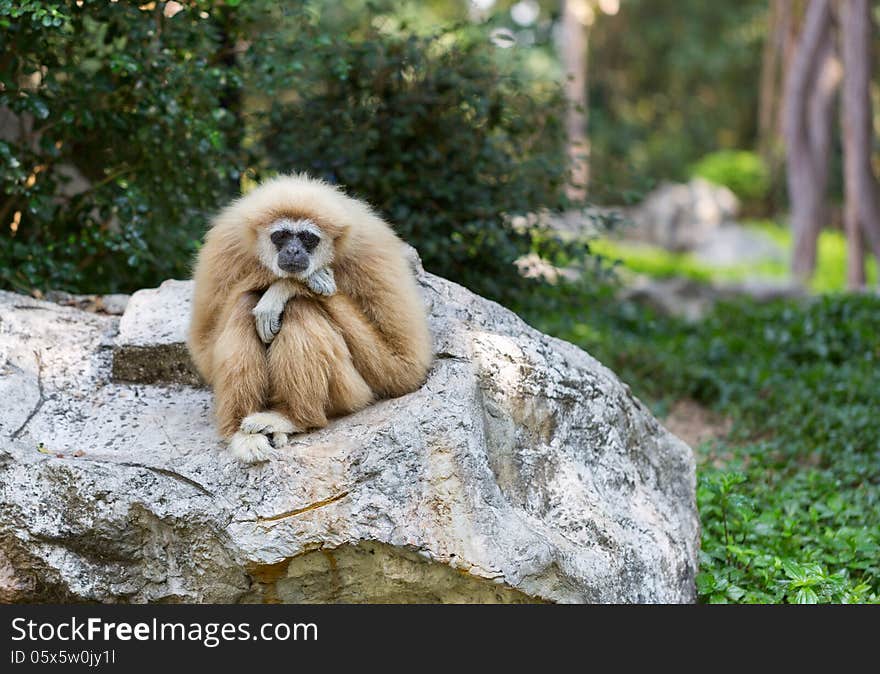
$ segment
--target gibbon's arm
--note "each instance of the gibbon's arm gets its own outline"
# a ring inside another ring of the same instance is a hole
[[[393,353],[419,370],[426,370],[431,361],[433,352],[424,303],[409,264],[399,251],[401,244],[396,236],[387,240],[380,240],[371,246],[363,246],[363,250],[352,256],[347,256],[336,265],[336,276],[340,291],[353,299],[361,314],[372,326]]]
[[[292,281],[285,279],[280,279],[270,285],[252,311],[255,321],[256,330],[262,342],[267,345],[271,343],[281,328],[281,317],[284,309],[289,299],[297,294],[297,289]]]
[[[348,269],[353,275],[343,280],[349,281],[340,287],[340,292],[324,300],[323,305],[333,321],[338,327],[349,348],[356,368],[374,391],[381,396],[395,396],[411,392],[423,383],[432,358],[432,344],[421,297],[406,263],[388,260],[387,264],[372,266],[373,270],[386,269],[387,275],[368,276],[368,268]]]
[[[218,289],[216,284],[217,280],[211,272],[209,265],[200,260],[194,272],[194,293],[188,339],[188,346],[196,368],[208,384],[213,384],[213,336],[223,308],[228,299],[228,292]]]
[[[355,367],[373,391],[381,397],[402,395],[412,391],[423,383],[427,368],[427,361],[414,349],[398,351],[387,342],[383,335],[371,321],[367,319],[355,301],[342,294],[337,294],[324,301],[324,306],[330,318],[338,328],[349,349]]]
[[[231,313],[233,307],[240,297],[249,292],[258,292],[270,285],[271,279],[267,272],[257,269],[249,273],[237,273],[235,268],[222,275],[219,270],[230,270],[230,265],[223,266],[219,260],[211,260],[207,255],[205,259],[200,259],[194,273],[195,286],[188,344],[196,368],[209,385],[213,385],[214,367],[213,346],[218,334],[223,328]],[[232,268],[237,263],[234,257],[231,262]]]
[[[278,279],[271,284],[253,310],[257,333],[264,344],[270,344],[280,330],[282,314],[287,303],[292,297],[303,294],[303,287],[301,283],[292,279]],[[313,273],[306,281],[306,287],[317,295],[326,296],[333,295],[336,291],[335,279],[332,269],[327,266]]]

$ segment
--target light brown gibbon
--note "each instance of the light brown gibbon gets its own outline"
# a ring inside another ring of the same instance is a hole
[[[217,422],[234,455],[248,464],[263,461],[292,434],[326,426],[328,419],[356,411],[378,398],[399,396],[414,391],[424,382],[433,354],[424,305],[398,236],[368,205],[321,181],[296,174],[267,181],[227,207],[214,220],[198,256],[194,272],[195,288],[188,346],[197,369],[214,391]]]

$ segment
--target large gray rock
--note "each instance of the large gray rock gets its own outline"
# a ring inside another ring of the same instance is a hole
[[[629,213],[633,226],[622,229],[623,236],[662,247],[671,251],[681,252],[694,250],[708,241],[714,232],[724,224],[734,220],[739,210],[737,197],[727,188],[715,185],[697,177],[686,184],[665,183],[654,190],[636,207]]]
[[[689,447],[663,429],[612,373],[579,348],[536,332],[507,310],[441,278],[421,273],[420,280],[431,314],[437,357],[426,385],[410,395],[379,403],[296,440],[265,465],[243,466],[229,456],[213,428],[210,391],[181,384],[180,373],[190,371],[182,344],[191,285],[179,282],[134,295],[123,319],[81,311],[0,292],[0,594],[0,601],[199,602],[536,602],[693,602],[699,530],[695,501],[694,459]],[[126,350],[135,346],[162,363],[126,369]],[[139,328],[155,325],[152,337]]]

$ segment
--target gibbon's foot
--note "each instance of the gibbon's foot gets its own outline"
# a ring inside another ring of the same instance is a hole
[[[284,290],[281,284],[272,284],[265,292],[252,311],[255,318],[255,324],[258,335],[264,344],[270,344],[280,330],[282,314],[289,296]]]
[[[229,449],[233,456],[241,462],[247,464],[254,464],[268,461],[272,453],[272,446],[268,437],[259,433],[249,434],[239,431],[234,434],[229,443]]]
[[[310,290],[319,295],[328,296],[335,294],[337,290],[334,273],[330,267],[323,267],[309,276],[306,283]]]
[[[270,411],[253,413],[243,419],[240,426],[240,431],[245,434],[259,434],[268,438],[272,447],[276,448],[287,444],[288,435],[298,432],[296,426],[281,413]]]

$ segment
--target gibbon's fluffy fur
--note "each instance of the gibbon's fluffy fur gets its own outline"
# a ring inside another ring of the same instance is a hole
[[[328,419],[363,408],[376,398],[397,396],[413,391],[424,382],[432,357],[432,346],[423,303],[399,238],[366,204],[321,181],[296,174],[267,181],[224,209],[214,220],[198,256],[194,272],[195,290],[188,346],[199,373],[214,390],[216,415],[221,433],[231,440],[231,450],[242,460],[252,462],[266,459],[273,446],[286,441],[287,434],[323,427]],[[320,268],[309,280],[278,268],[270,236],[280,223],[304,223],[320,238],[314,259],[328,266],[330,274]],[[271,286],[278,287],[281,278],[285,287],[283,315],[277,334],[267,347],[256,330],[254,311],[262,295]],[[311,281],[323,276],[331,289]]]

